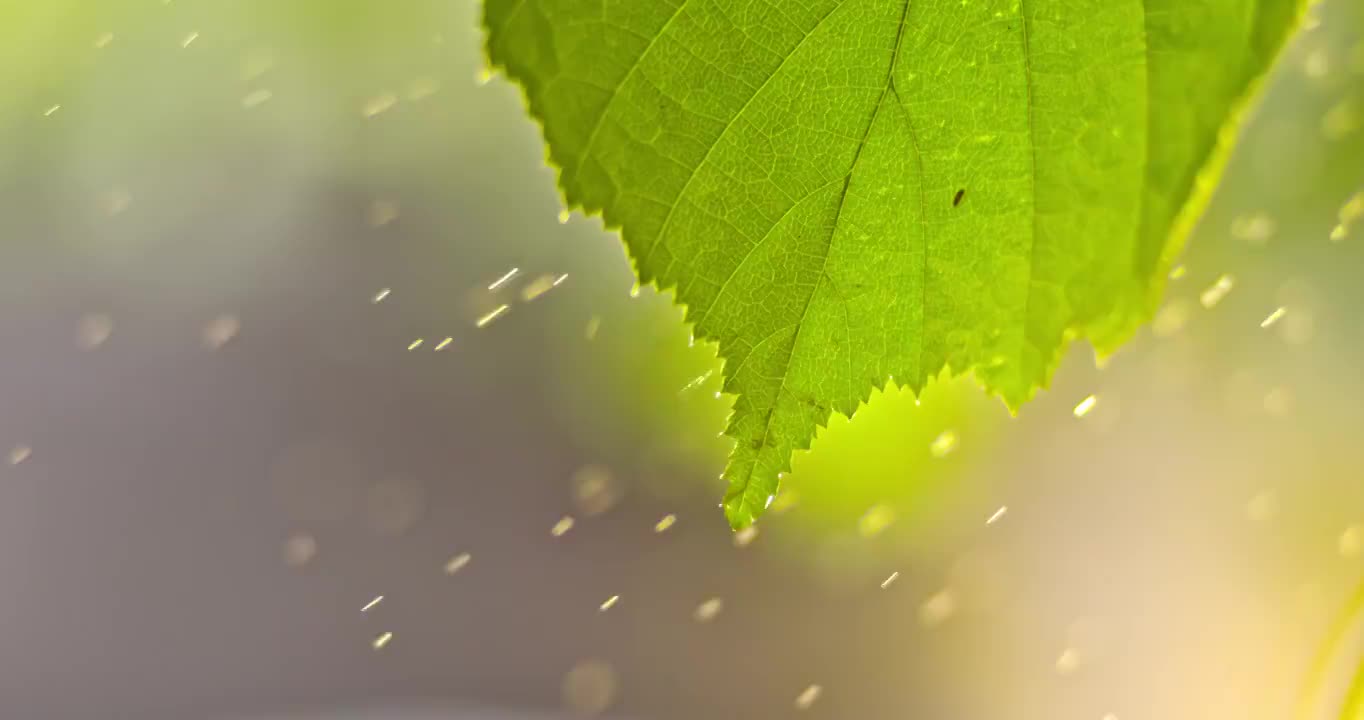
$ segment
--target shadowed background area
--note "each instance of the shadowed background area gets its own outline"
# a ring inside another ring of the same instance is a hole
[[[0,718],[502,719],[566,717],[695,718],[1283,718],[1312,680],[1355,669],[1354,639],[1331,629],[1364,573],[1364,396],[1360,269],[1364,267],[1364,218],[1335,228],[1364,179],[1364,8],[1348,0],[1324,0],[1282,62],[1154,323],[1100,371],[1085,347],[1069,354],[1052,387],[1014,418],[964,378],[932,384],[920,405],[907,393],[880,394],[850,422],[838,418],[802,456],[756,535],[731,535],[718,508],[726,413],[713,348],[690,345],[680,311],[647,288],[636,293],[619,241],[594,219],[564,218],[538,135],[512,86],[482,74],[475,4],[440,1],[0,0],[0,662]],[[1323,681],[1310,694],[1338,711],[1343,689]],[[1314,675],[1311,661],[1326,647],[1344,647]]]

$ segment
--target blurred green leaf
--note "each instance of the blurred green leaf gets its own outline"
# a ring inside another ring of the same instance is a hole
[[[835,410],[849,416],[889,379],[918,392],[939,372],[971,372],[1015,409],[1047,382],[1068,339],[1088,338],[1102,354],[1115,350],[1155,308],[1167,269],[1204,204],[1226,157],[1236,119],[1306,4],[1300,0],[811,0],[486,0],[488,57],[524,88],[531,114],[541,122],[567,203],[620,228],[641,281],[674,290],[699,338],[718,341],[727,391],[737,396],[727,433],[737,442],[726,469],[726,513],[735,527],[753,522],[776,492],[779,475]]]

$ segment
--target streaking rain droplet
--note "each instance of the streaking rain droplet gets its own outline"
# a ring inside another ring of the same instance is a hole
[[[950,454],[956,447],[958,443],[957,437],[954,431],[950,430],[943,430],[932,442],[929,449],[932,457],[940,459]]]
[[[112,318],[106,314],[90,314],[81,318],[77,328],[77,346],[84,350],[93,350],[106,342],[112,334],[113,326]]]
[[[201,342],[204,347],[211,350],[219,349],[235,338],[240,330],[241,325],[239,320],[235,315],[225,314],[215,318],[204,327],[201,336]]]
[[[573,517],[566,515],[556,522],[551,531],[552,536],[557,537],[561,537],[574,527],[575,522]]]
[[[712,621],[721,611],[723,607],[723,600],[718,597],[713,597],[704,601],[698,605],[693,614],[695,621],[699,623],[706,623]]]
[[[919,608],[919,622],[926,627],[936,627],[947,621],[955,614],[957,605],[955,596],[950,589],[944,589],[926,599]]]
[[[476,322],[476,327],[483,328],[487,326],[509,310],[510,306],[506,304],[503,304],[492,311],[479,318]]]
[[[757,526],[751,525],[738,531],[733,534],[733,543],[735,547],[742,548],[751,544],[758,534]]]
[[[11,466],[16,466],[28,459],[32,453],[32,449],[26,445],[18,445],[11,450],[8,457],[8,461]]]
[[[396,95],[390,92],[385,92],[367,101],[362,107],[362,115],[367,118],[373,118],[385,112],[390,109],[397,103],[398,99]]]
[[[822,693],[822,687],[817,684],[811,684],[800,693],[795,700],[795,706],[797,710],[808,710],[819,698]]]
[[[521,290],[520,294],[522,301],[528,303],[533,301],[553,288],[555,284],[552,276],[548,274],[543,274],[526,284]]]
[[[1088,414],[1094,408],[1097,403],[1098,399],[1096,395],[1091,394],[1085,398],[1073,408],[1073,416],[1077,418],[1082,418]]]
[[[251,109],[259,106],[272,98],[272,92],[267,89],[258,89],[249,93],[242,98],[241,105],[246,109]]]
[[[894,508],[885,504],[877,504],[868,509],[858,520],[858,530],[860,535],[865,538],[873,537],[883,532],[895,522],[896,516]]]
[[[454,556],[445,564],[444,569],[445,574],[452,575],[458,572],[470,563],[471,559],[471,554],[464,552]]]
[[[1207,309],[1211,309],[1224,299],[1227,294],[1232,290],[1235,284],[1235,280],[1233,276],[1229,274],[1222,274],[1213,285],[1203,291],[1200,295],[1200,304]]]
[[[488,291],[495,291],[500,287],[513,278],[519,273],[519,267],[514,267],[492,282],[488,287]]]

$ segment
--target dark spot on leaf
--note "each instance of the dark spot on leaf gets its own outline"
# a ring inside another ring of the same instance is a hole
[[[959,206],[963,199],[965,193],[965,189],[959,189],[956,193],[953,199],[953,207]]]

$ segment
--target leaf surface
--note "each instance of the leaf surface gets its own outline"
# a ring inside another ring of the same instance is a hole
[[[1154,311],[1170,263],[1205,202],[1228,151],[1237,116],[1294,26],[1303,0],[484,0],[489,60],[524,89],[531,115],[540,121],[566,202],[619,228],[640,280],[674,291],[698,337],[718,342],[727,391],[737,396],[727,432],[737,443],[726,467],[725,513],[737,528],[760,515],[795,449],[804,449],[833,410],[849,415],[888,379],[919,391],[932,376],[970,371],[1015,409],[1046,384],[1067,341],[1085,337],[1104,355],[1116,349]]]

